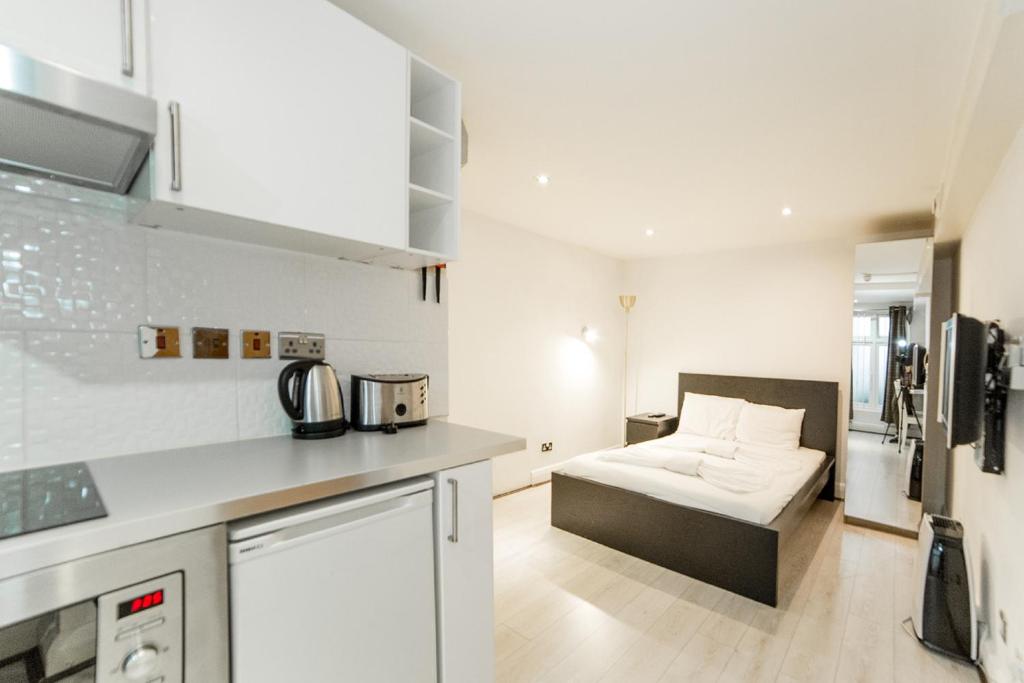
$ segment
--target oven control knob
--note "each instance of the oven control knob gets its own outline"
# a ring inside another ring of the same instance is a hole
[[[121,667],[122,671],[129,680],[140,680],[145,678],[155,670],[159,654],[158,649],[152,645],[143,645],[128,653],[124,659]]]

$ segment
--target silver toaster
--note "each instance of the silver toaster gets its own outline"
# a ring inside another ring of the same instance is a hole
[[[356,430],[367,431],[383,429],[387,431],[400,427],[425,424],[428,417],[428,399],[429,377],[425,374],[371,374],[367,375],[352,375],[351,386],[351,405],[352,425]]]

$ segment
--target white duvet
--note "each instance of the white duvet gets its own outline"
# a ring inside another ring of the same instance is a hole
[[[675,504],[702,509],[760,524],[770,523],[808,480],[816,474],[825,456],[824,452],[811,449],[784,450],[739,444],[732,459],[706,454],[699,459],[709,465],[697,476],[676,472],[657,464],[658,459],[674,462],[686,462],[673,457],[673,453],[692,453],[706,450],[729,452],[734,442],[717,442],[701,436],[678,433],[655,440],[613,451],[601,451],[577,456],[559,468],[562,473],[645,494]],[[633,455],[648,460],[644,464],[628,462],[631,451]],[[738,473],[747,486],[735,487]],[[609,453],[620,454],[608,458]]]

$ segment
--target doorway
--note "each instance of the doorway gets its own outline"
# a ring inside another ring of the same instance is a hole
[[[929,336],[929,315],[933,251],[930,237],[857,245],[852,314],[851,385],[845,513],[846,520],[914,537],[921,517],[921,489],[926,396],[924,384]]]

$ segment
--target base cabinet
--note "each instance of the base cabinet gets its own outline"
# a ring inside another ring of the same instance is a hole
[[[488,460],[436,473],[435,522],[439,680],[443,683],[482,683],[494,680],[493,550],[491,462]]]

